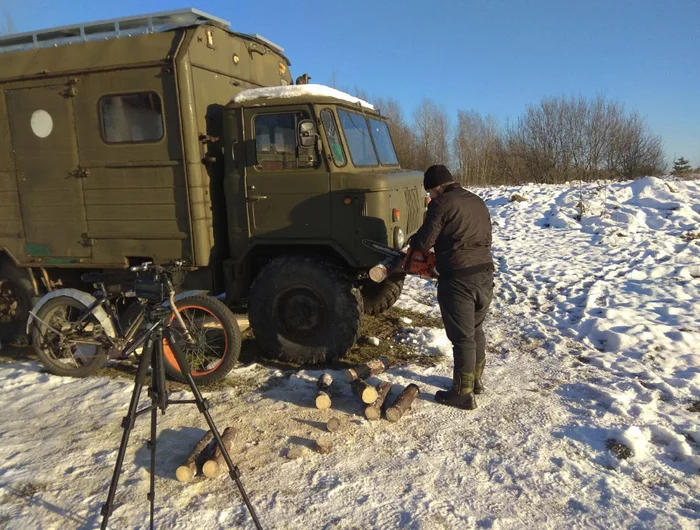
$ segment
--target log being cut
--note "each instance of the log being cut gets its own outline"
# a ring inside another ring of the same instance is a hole
[[[368,420],[379,420],[381,417],[381,413],[382,407],[391,389],[391,383],[383,381],[376,388],[378,396],[375,402],[365,408],[365,415]]]
[[[225,459],[219,446],[215,442],[215,448],[211,457],[203,464],[202,469],[204,475],[210,478],[218,476],[221,470],[226,467]],[[230,456],[230,454],[232,449],[234,434],[232,427],[227,427],[220,436],[225,447]]]
[[[356,379],[351,383],[351,387],[354,393],[361,398],[363,402],[367,404],[371,404],[375,402],[378,396],[377,390],[372,386],[360,379]]]
[[[358,366],[346,370],[344,374],[346,382],[351,383],[357,379],[363,380],[382,373],[389,368],[389,361],[385,358],[379,358]]]
[[[319,409],[327,409],[331,407],[332,402],[329,393],[330,386],[332,385],[333,379],[330,373],[324,373],[319,378],[317,382],[317,392],[315,400],[316,407]]]
[[[189,482],[197,475],[202,464],[210,455],[213,451],[214,447],[211,443],[213,440],[213,433],[209,430],[198,442],[190,455],[181,466],[177,467],[176,474],[178,481],[185,483]]]
[[[392,422],[397,422],[411,406],[419,394],[419,387],[414,384],[410,384],[403,390],[394,403],[386,412],[386,419]]]

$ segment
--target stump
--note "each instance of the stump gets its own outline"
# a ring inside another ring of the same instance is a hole
[[[410,407],[419,394],[419,387],[414,384],[410,384],[403,390],[394,403],[386,412],[386,419],[392,422],[397,422]]]
[[[321,454],[327,454],[333,451],[333,445],[332,441],[328,438],[319,438],[316,442],[316,450]]]
[[[333,381],[331,374],[327,373],[323,373],[319,378],[317,382],[317,392],[315,400],[316,407],[319,409],[326,409],[330,408],[332,403],[328,391]]]
[[[360,379],[355,379],[351,384],[353,392],[361,398],[363,402],[367,404],[371,404],[375,402],[378,396],[377,390],[372,386]]]
[[[391,384],[388,382],[381,382],[376,388],[378,396],[374,403],[365,408],[365,415],[368,420],[379,420],[381,417],[381,410],[387,396],[391,389]]]
[[[202,469],[204,475],[210,478],[217,477],[222,468],[226,467],[226,463],[222,452],[219,446],[215,443],[215,448],[211,457],[203,464]],[[232,448],[234,433],[233,429],[231,427],[227,427],[221,436],[222,442],[230,455]]]
[[[350,369],[347,369],[344,374],[346,382],[351,383],[357,379],[363,380],[382,373],[389,368],[389,361],[385,358],[380,358],[368,362]]]
[[[185,483],[190,482],[198,473],[198,468],[209,456],[213,450],[211,443],[213,440],[213,435],[211,431],[207,431],[196,445],[190,455],[181,466],[177,467],[176,474],[178,481]]]

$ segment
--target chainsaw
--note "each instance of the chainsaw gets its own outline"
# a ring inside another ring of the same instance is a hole
[[[390,274],[397,272],[404,272],[408,274],[418,275],[423,278],[437,278],[438,276],[435,270],[435,256],[433,252],[429,252],[425,253],[419,250],[410,248],[405,252],[390,247],[377,242],[365,239],[362,244],[389,257],[370,269],[369,274],[370,278],[376,283],[380,283],[386,279]]]

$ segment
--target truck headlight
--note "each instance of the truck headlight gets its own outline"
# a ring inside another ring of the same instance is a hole
[[[400,227],[395,227],[394,232],[394,248],[399,249],[403,248],[405,241],[405,235],[403,231]]]

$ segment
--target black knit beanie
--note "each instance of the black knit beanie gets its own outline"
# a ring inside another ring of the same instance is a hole
[[[433,165],[427,169],[427,170],[424,174],[424,187],[426,191],[446,183],[453,181],[452,175],[446,166],[442,165]]]

